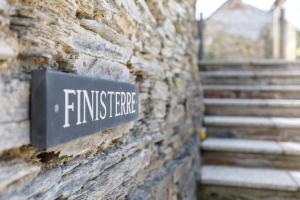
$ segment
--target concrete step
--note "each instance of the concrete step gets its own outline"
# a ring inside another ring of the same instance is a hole
[[[300,143],[292,142],[263,141],[239,139],[208,138],[202,142],[201,146],[203,163],[211,165],[231,165],[249,167],[270,168],[293,169],[299,169],[300,163]]]
[[[300,70],[300,62],[298,61],[273,60],[254,60],[250,61],[200,61],[199,63],[199,67],[200,71],[213,71],[232,70],[251,70],[249,71],[256,70]]]
[[[200,72],[201,76],[208,77],[218,78],[225,77],[229,78],[232,77],[245,77],[243,78],[250,77],[295,77],[300,77],[300,73],[299,69],[297,70],[272,70],[251,70],[253,71],[245,70],[236,71],[238,70],[231,70],[211,71],[202,71]]]
[[[276,199],[295,200],[300,198],[299,187],[299,171],[276,170],[270,169],[250,168],[221,166],[204,165],[201,170],[201,184],[199,194],[200,199],[211,200],[222,200],[226,199],[235,200],[239,199],[248,200],[252,200],[256,199],[265,200]]]
[[[256,116],[291,117],[300,117],[300,100],[290,99],[238,99],[216,98],[208,98],[204,100],[205,108],[205,112],[207,115],[232,116]]]
[[[204,92],[204,96],[207,98],[230,98],[263,99],[300,99],[300,85],[205,85],[203,86]]]
[[[300,71],[298,70],[256,70],[252,71],[244,70],[239,71],[235,70],[224,70],[218,71],[201,71],[200,74],[202,82],[207,85],[219,84],[234,85],[240,84],[249,85],[254,85],[258,84],[262,85],[279,84],[285,85],[290,84],[300,84]]]
[[[250,117],[228,116],[206,116],[204,119],[204,124],[207,128],[208,137],[227,138],[255,139],[260,140],[290,141],[300,141],[300,133],[299,135],[300,127],[300,118],[294,118],[272,117]]]

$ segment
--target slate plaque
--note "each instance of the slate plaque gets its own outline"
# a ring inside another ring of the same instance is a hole
[[[31,105],[31,139],[33,146],[42,149],[46,149],[55,145],[69,141],[76,138],[114,127],[120,124],[129,122],[138,118],[138,90],[136,86],[128,83],[94,78],[65,73],[46,70],[37,70],[32,72]]]

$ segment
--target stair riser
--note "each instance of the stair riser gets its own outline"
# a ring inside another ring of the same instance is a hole
[[[200,65],[199,68],[200,71],[242,71],[257,71],[261,70],[265,71],[267,70],[274,71],[278,70],[279,71],[299,71],[300,69],[300,64],[296,65],[285,64],[277,65],[237,65],[231,64],[229,65]]]
[[[300,77],[286,77],[282,78],[266,77],[259,77],[254,78],[244,77],[208,77],[202,76],[201,79],[203,84],[206,85],[215,85],[213,84],[220,85],[273,85],[286,85],[291,84],[289,85],[296,84],[300,84]]]
[[[231,98],[250,99],[300,99],[300,91],[250,91],[232,90],[204,90],[204,96],[207,98]]]
[[[251,189],[238,187],[224,186],[219,186],[204,184],[199,184],[198,188],[198,199],[205,200],[299,200],[300,196],[299,192],[294,192],[278,191],[263,189]]]
[[[206,125],[207,129],[207,136],[213,138],[232,138],[245,139],[264,140],[285,141],[289,141],[300,142],[300,138],[299,129],[272,128],[264,127],[248,127],[244,126],[240,127],[232,126],[218,126]]]
[[[207,105],[205,110],[205,114],[208,115],[229,116],[264,116],[285,117],[300,117],[300,107],[276,107],[256,106],[251,106],[247,105],[243,106],[219,105],[221,106],[211,105]]]
[[[286,155],[282,154],[274,154],[252,153],[227,152],[203,150],[201,156],[202,154],[202,161],[204,165],[223,165],[247,167],[255,168],[268,168],[289,169],[293,169],[298,170],[300,165],[300,161],[299,156]]]

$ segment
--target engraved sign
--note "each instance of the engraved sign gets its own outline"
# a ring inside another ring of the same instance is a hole
[[[34,146],[40,149],[45,149],[80,137],[108,129],[127,122],[137,119],[138,115],[138,90],[135,85],[123,82],[93,78],[65,73],[46,70],[37,70],[32,72],[31,105],[31,141]]]

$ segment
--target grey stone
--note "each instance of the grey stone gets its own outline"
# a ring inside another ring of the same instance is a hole
[[[202,142],[201,148],[204,150],[213,151],[225,151],[238,152],[255,153],[268,154],[266,153],[275,154],[283,154],[283,150],[278,142],[272,141],[261,141],[253,140],[231,139],[226,139],[212,138],[208,138]]]
[[[289,118],[269,117],[241,117],[221,116],[207,116],[209,117],[205,117],[204,122],[206,125],[223,126],[241,126],[260,127],[281,128],[289,128],[293,129],[300,128],[300,118]]]
[[[215,71],[201,72],[201,76],[218,78],[219,77],[239,77],[239,78],[256,77],[297,77],[300,75],[300,71],[296,70],[275,70],[277,71],[271,70],[261,70],[241,71],[233,71],[225,70],[223,71]]]
[[[210,98],[206,98],[208,99],[204,99],[205,106],[206,105],[213,105],[232,106],[264,106],[272,107],[270,106],[285,107],[290,107],[299,108],[300,106],[300,100],[292,99],[224,99]]]
[[[83,54],[82,53],[74,63],[74,65],[77,71],[77,73],[82,75],[99,78],[114,80],[123,81],[129,81],[130,77],[129,69],[124,65],[119,63],[93,57],[88,55]]]
[[[18,50],[13,47],[13,46],[8,44],[4,41],[0,41],[0,60],[3,60],[11,58],[16,57],[18,52],[16,51]]]
[[[20,146],[29,144],[30,142],[30,133],[29,135],[30,127],[29,122],[30,121],[27,120],[19,122],[14,122],[1,124],[0,129],[0,135],[2,139],[0,143],[0,151],[7,150],[7,149],[20,147]]]
[[[201,115],[198,102],[201,96],[197,71],[197,53],[196,28],[194,18],[194,0],[188,0],[183,2],[168,0],[164,2],[156,0],[98,1],[79,0],[63,1],[59,0],[51,2],[43,0],[22,2],[8,1],[0,1],[1,16],[0,21],[1,36],[0,55],[1,62],[0,71],[0,103],[2,107],[0,113],[0,134],[3,138],[0,143],[1,161],[7,164],[9,172],[13,172],[15,164],[5,160],[8,155],[29,164],[29,167],[24,167],[24,176],[3,186],[0,198],[5,200],[16,199],[127,199],[134,196],[144,199],[161,199],[160,194],[175,199],[195,199],[195,187],[194,168],[199,159],[198,150],[199,141],[195,136],[194,129],[200,125]],[[141,107],[137,121],[60,145],[47,151],[39,151],[29,144],[30,119],[29,100],[30,72],[35,69],[47,69],[100,78],[130,82],[139,88]],[[38,166],[40,170],[32,170],[31,165]]]
[[[283,149],[283,153],[287,155],[300,155],[300,143],[294,142],[279,142],[280,147]]]
[[[0,112],[0,123],[5,123],[18,122],[26,120],[29,118],[29,85],[30,87],[29,81],[23,81],[16,78],[5,78],[10,80],[4,80],[3,81],[4,77],[0,82],[0,91],[1,97],[0,102],[2,106],[2,108]]]
[[[261,189],[267,189],[287,191],[298,191],[298,186],[289,174],[289,172],[284,170],[262,169],[255,169],[235,167],[219,166],[202,166],[202,173],[201,182],[204,184],[213,185],[217,185],[243,187]]]
[[[19,159],[12,159],[8,160],[4,160],[0,162],[0,194],[21,186],[26,182],[32,180],[40,171],[40,166],[25,162],[23,160]]]
[[[108,26],[107,25],[95,20],[85,19],[81,19],[80,22],[81,26],[85,27],[87,29],[97,33],[103,37],[105,39],[111,42],[112,43],[116,43],[116,44],[128,49],[131,50],[134,48],[133,43],[125,37],[117,32],[113,29]]]
[[[223,90],[242,91],[270,91],[274,92],[276,91],[295,92],[299,92],[300,90],[300,86],[298,85],[205,85],[203,86],[204,90],[217,90],[223,91]]]
[[[299,132],[299,113],[298,109],[300,105],[298,93],[299,89],[299,62],[291,62],[271,60],[261,60],[246,61],[200,61],[200,75],[204,84],[205,106],[207,115],[204,120],[206,126],[208,138],[203,141],[201,148],[204,156],[201,174],[200,198],[207,199],[252,199],[289,199],[293,200],[298,199],[299,184],[298,159],[300,148],[297,132]]]
[[[300,63],[298,60],[292,61],[273,59],[245,59],[243,60],[234,60],[230,61],[218,60],[205,60],[199,61],[199,64],[202,66],[216,66],[223,67],[224,65],[227,66],[234,66],[238,67],[251,66],[258,66],[259,68],[264,67],[269,67],[274,68],[274,66],[281,66],[286,67],[287,65],[292,66],[299,66],[300,64]]]

